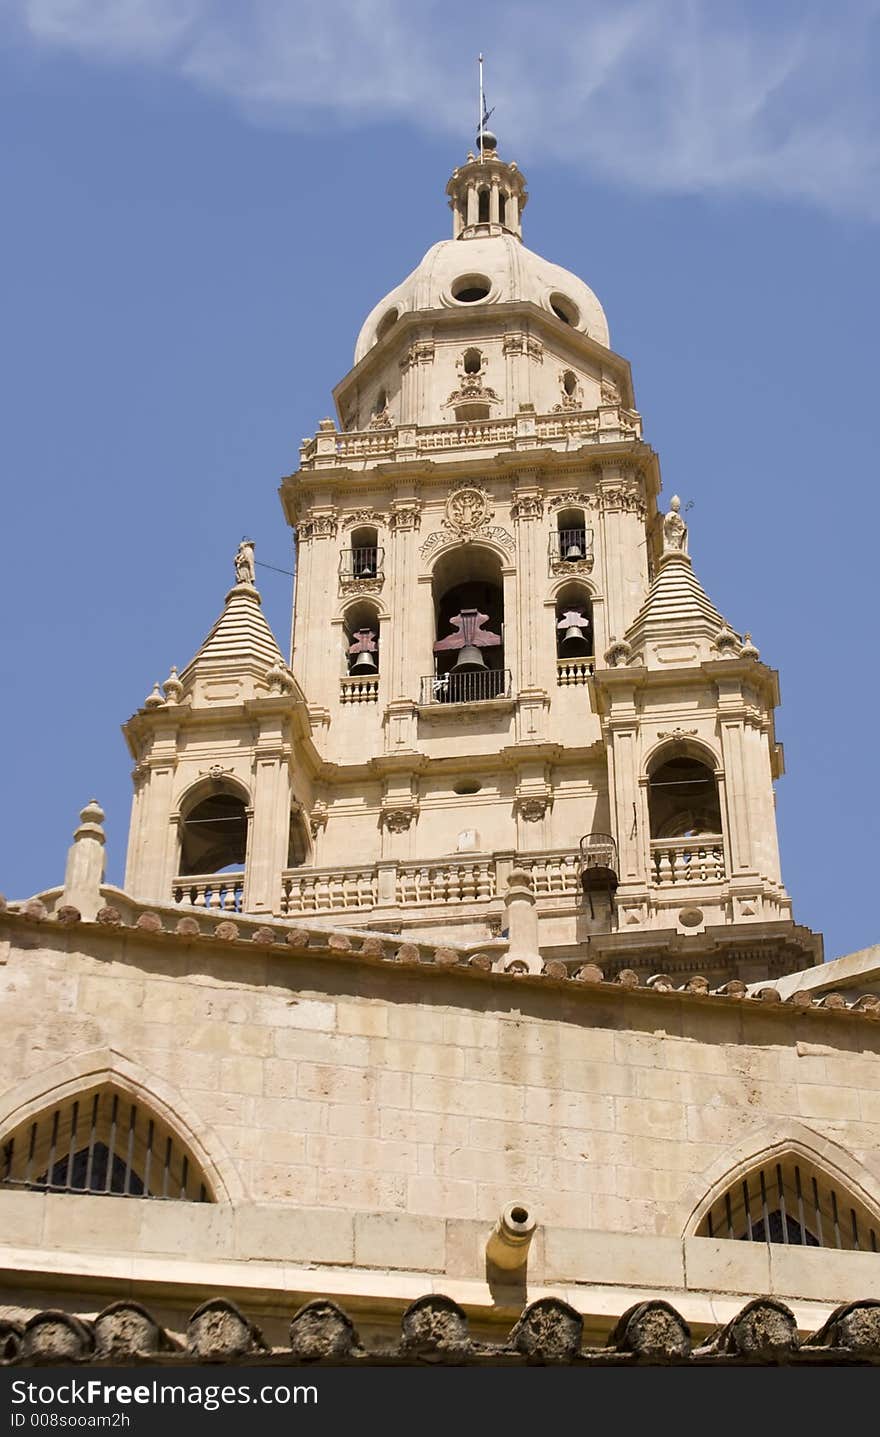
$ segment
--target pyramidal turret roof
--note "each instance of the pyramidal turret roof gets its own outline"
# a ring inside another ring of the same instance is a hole
[[[235,558],[236,583],[226,595],[223,610],[195,655],[179,676],[184,689],[191,689],[196,679],[209,675],[249,675],[262,680],[270,670],[279,668],[286,672],[286,664],[274,635],[262,610],[261,597],[254,583],[253,544],[244,540]]]
[[[701,639],[714,648],[719,635],[728,636],[734,644],[738,639],[708,596],[694,572],[691,560],[686,551],[687,528],[679,513],[680,501],[674,496],[670,510],[664,520],[664,551],[661,555],[656,573],[641,608],[624,636],[634,653],[643,652],[648,642],[684,639]]]

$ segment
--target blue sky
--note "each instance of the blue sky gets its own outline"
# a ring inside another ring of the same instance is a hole
[[[824,932],[829,956],[880,940],[874,897],[880,805],[876,767],[878,506],[875,450],[877,295],[880,4],[605,3],[590,6],[255,0],[0,0],[0,191],[3,195],[2,342],[5,581],[3,746],[7,812],[0,887],[16,898],[59,881],[78,808],[95,794],[107,810],[110,881],[121,881],[130,797],[129,759],[118,727],[171,665],[186,663],[221,607],[238,538],[252,533],[260,560],[289,568],[290,546],[275,490],[296,464],[298,442],[326,414],[364,314],[448,228],[444,181],[472,144],[476,51],[486,51],[488,94],[505,157],[518,159],[530,183],[525,242],[582,275],[603,300],[616,348],[631,360],[647,438],[660,452],[665,492],[688,500],[695,568],[716,604],[780,672],[787,773],[777,790],[784,873],[800,921]],[[261,570],[264,604],[283,646],[289,627],[289,579]]]

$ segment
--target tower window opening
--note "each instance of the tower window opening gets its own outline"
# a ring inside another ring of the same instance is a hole
[[[497,556],[482,547],[468,545],[466,551],[454,551],[442,557],[435,568],[433,588],[435,615],[435,672],[423,684],[429,702],[470,702],[504,696],[509,688],[509,677],[504,666],[504,615],[501,567]]]
[[[706,763],[686,755],[676,755],[660,763],[649,776],[648,793],[650,832],[652,840],[695,837],[705,835],[720,836],[723,830],[716,777]]]
[[[577,326],[579,319],[579,312],[576,305],[570,299],[558,293],[552,293],[549,300],[550,307],[554,314],[563,322],[573,327]]]
[[[377,392],[374,402],[372,411],[374,418],[381,415],[387,410],[387,393],[384,388],[380,388]]]
[[[482,188],[478,193],[478,222],[482,224],[489,222],[490,216],[490,191],[486,188]]]
[[[490,292],[491,286],[490,281],[485,276],[477,275],[467,275],[461,277],[454,282],[451,290],[453,298],[461,303],[476,303],[486,298]]]
[[[198,801],[182,819],[180,862],[178,872],[181,876],[200,874],[215,874],[243,868],[246,860],[248,829],[248,817],[244,801],[234,792],[222,789]]]
[[[287,869],[301,866],[307,861],[309,850],[309,842],[306,827],[301,812],[295,809],[290,814],[287,862]]]
[[[592,547],[592,531],[587,529],[584,510],[577,508],[568,508],[557,511],[557,533],[556,540],[559,559],[567,563],[578,563],[586,558]]]
[[[206,1179],[191,1154],[166,1124],[138,1102],[108,1083],[69,1099],[23,1123],[0,1143],[0,1186],[45,1192],[69,1192],[130,1197],[213,1201]]]
[[[464,373],[471,375],[475,375],[481,372],[483,365],[483,357],[479,349],[473,348],[469,348],[464,353],[462,361]]]
[[[352,530],[349,553],[347,556],[348,562],[345,567],[349,570],[351,577],[357,579],[372,579],[378,575],[380,567],[380,553],[378,543],[378,531],[373,526],[364,526]]]
[[[564,586],[557,596],[555,614],[557,659],[561,661],[571,659],[584,660],[593,656],[593,619],[590,595],[586,588],[578,583]]]
[[[380,647],[379,640],[380,630],[378,613],[374,605],[367,603],[357,603],[346,612],[344,626],[344,655],[348,672],[352,677],[365,678],[378,675],[380,663]]]
[[[502,225],[505,225],[506,221],[506,210],[508,197],[506,191],[499,191],[499,220]]]
[[[396,323],[399,317],[399,310],[395,307],[386,312],[379,322],[376,332],[376,338],[377,342],[381,341],[390,331]]]
[[[572,370],[565,370],[563,377],[563,388],[566,395],[570,396],[574,396],[577,390],[577,377]]]

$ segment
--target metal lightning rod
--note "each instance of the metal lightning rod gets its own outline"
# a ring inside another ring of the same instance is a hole
[[[479,75],[479,111],[478,134],[479,161],[482,162],[483,158],[483,138],[484,116],[485,109],[483,83],[483,56],[481,52],[478,57]]]

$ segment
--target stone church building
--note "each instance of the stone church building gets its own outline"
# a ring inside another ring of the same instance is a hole
[[[603,307],[584,281],[525,247],[526,179],[488,133],[446,185],[453,229],[366,318],[334,403],[279,491],[298,549],[290,651],[273,634],[262,611],[252,542],[242,540],[221,610],[199,650],[157,686],[123,728],[135,770],[125,887],[105,884],[103,812],[94,800],[82,812],[62,884],[1,907],[0,962],[5,1041],[0,1052],[0,1356],[23,1361],[140,1349],[312,1354],[301,1333],[318,1312],[342,1355],[386,1344],[469,1322],[473,1340],[526,1354],[546,1315],[598,1348],[648,1302],[693,1348],[719,1352],[738,1313],[757,1297],[795,1348],[846,1346],[880,1289],[880,950],[824,962],[820,937],[796,923],[780,869],[773,796],[784,762],[774,725],[778,680],[734,615],[722,616],[703,586],[678,498],[662,500],[658,457],[643,434],[629,362],[612,348]]]

